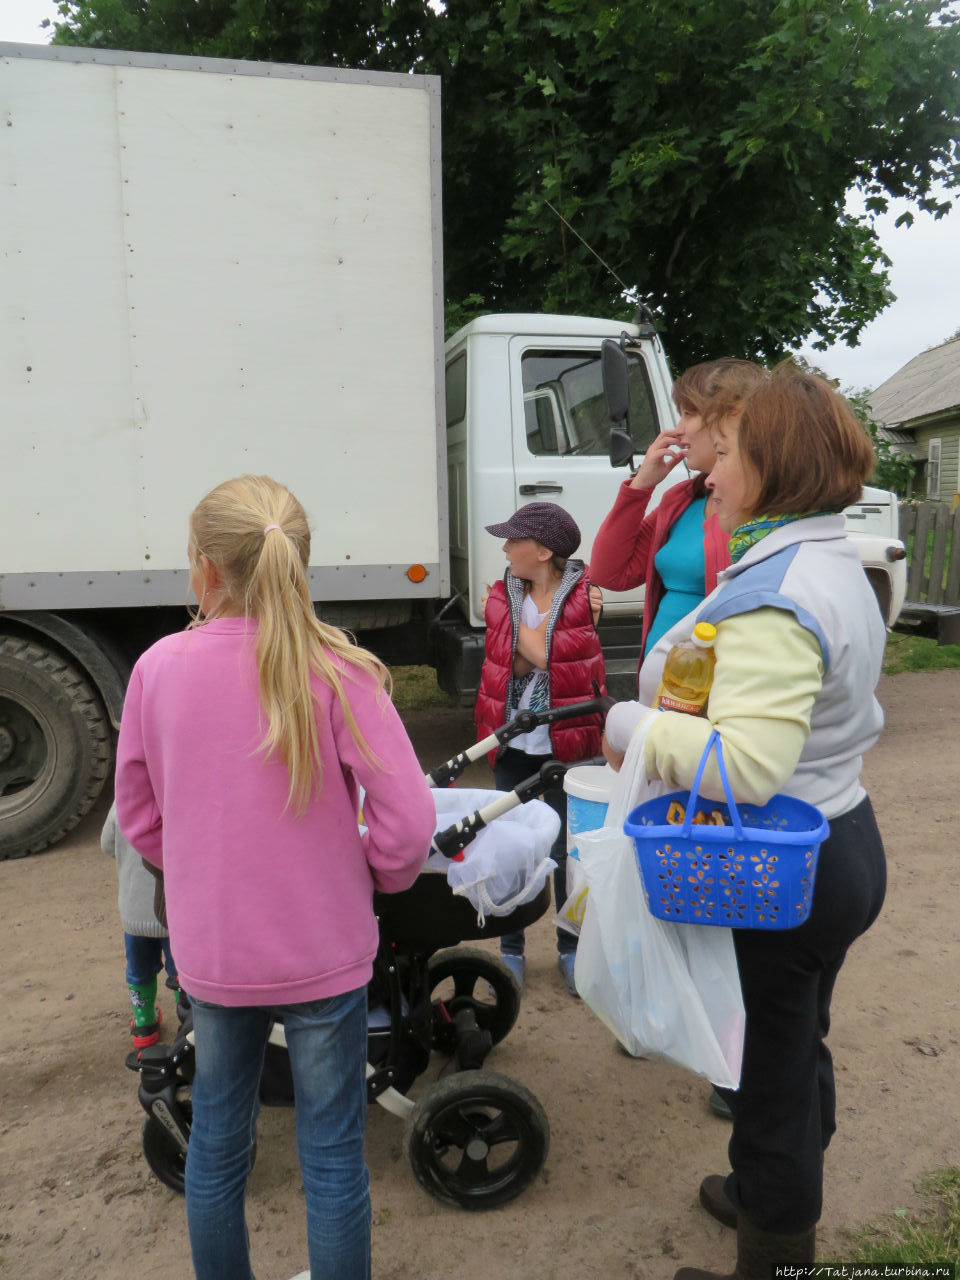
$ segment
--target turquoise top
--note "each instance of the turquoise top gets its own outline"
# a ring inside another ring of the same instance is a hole
[[[682,618],[701,603],[705,596],[704,526],[706,498],[700,498],[691,503],[674,523],[666,541],[655,556],[654,563],[663,583],[663,594],[648,634],[645,650],[648,654],[660,638]]]

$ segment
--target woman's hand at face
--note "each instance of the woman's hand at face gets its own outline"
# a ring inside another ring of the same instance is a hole
[[[677,432],[673,429],[667,429],[660,433],[647,450],[642,463],[630,483],[630,487],[642,489],[652,489],[662,481],[678,463],[685,458],[687,451],[686,447],[681,445]]]

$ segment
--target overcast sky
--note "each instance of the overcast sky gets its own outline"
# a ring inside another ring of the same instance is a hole
[[[902,204],[878,221],[880,240],[892,263],[891,280],[897,300],[866,328],[856,349],[841,345],[819,353],[805,347],[802,353],[846,387],[876,388],[915,355],[947,339],[960,328],[960,211],[955,210],[937,222],[928,214],[917,214],[912,227],[895,228],[894,221],[907,205]],[[39,42],[49,38],[49,32],[38,28],[42,19],[58,17],[54,0],[0,0],[0,41]]]

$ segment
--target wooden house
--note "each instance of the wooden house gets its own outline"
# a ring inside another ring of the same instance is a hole
[[[881,439],[887,440],[894,448],[915,458],[921,471],[913,496],[936,502],[953,503],[960,493],[960,340],[959,336],[917,355],[870,394],[869,400]]]

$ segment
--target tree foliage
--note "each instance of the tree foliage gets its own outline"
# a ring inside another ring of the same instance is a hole
[[[448,0],[444,7],[423,0],[62,0],[57,42],[439,74],[443,81],[446,298],[462,315],[493,308],[630,315],[620,282],[656,313],[675,358],[683,362],[727,353],[770,360],[809,337],[819,348],[855,337],[892,298],[883,254],[870,222],[896,196],[939,215],[949,206],[932,194],[936,181],[959,184],[960,26],[948,0],[480,0]],[[856,187],[866,196],[866,216],[845,211],[845,194]]]
[[[870,434],[874,450],[875,466],[871,482],[880,488],[892,491],[902,498],[910,494],[917,472],[917,464],[911,456],[897,449],[879,435],[878,425],[874,418],[869,399],[870,393],[868,389],[853,390],[848,388],[844,394],[852,409]]]

